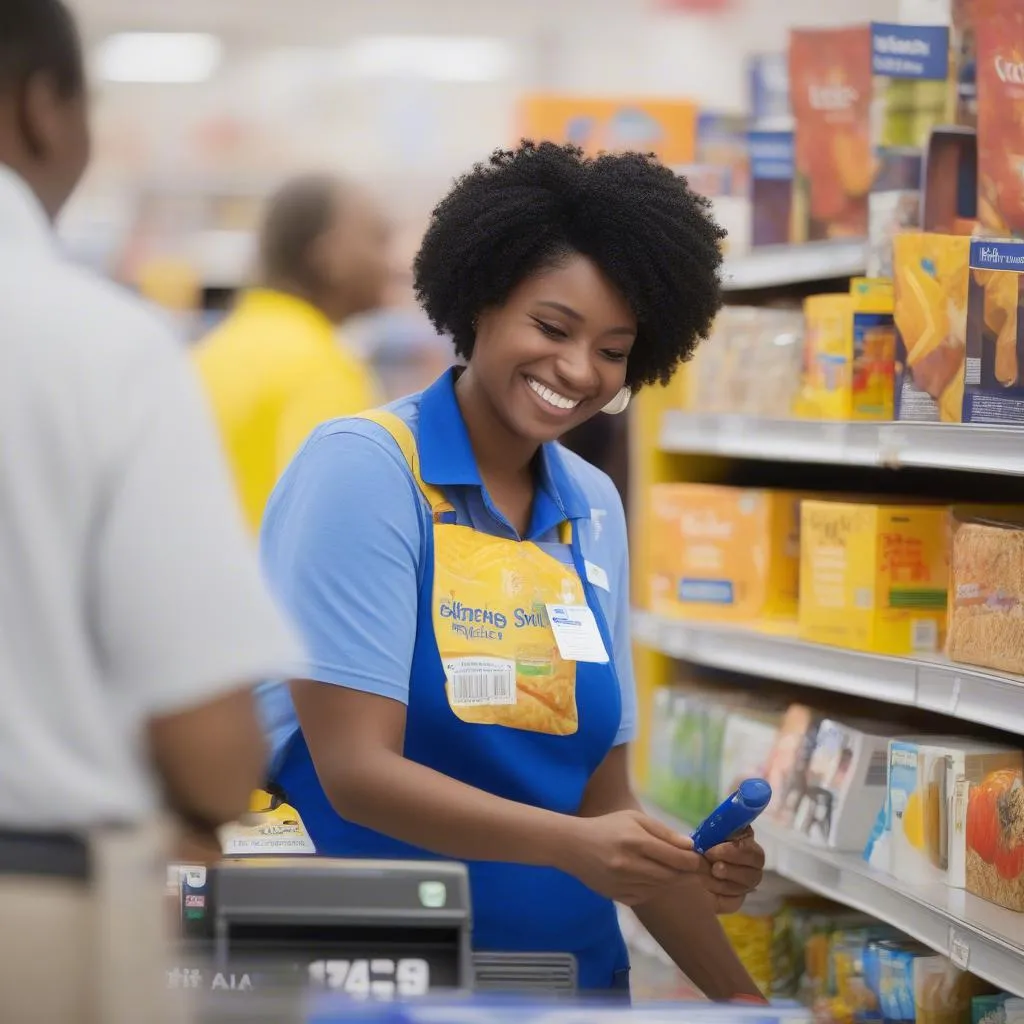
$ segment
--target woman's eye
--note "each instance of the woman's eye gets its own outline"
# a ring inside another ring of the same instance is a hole
[[[606,350],[602,353],[606,358],[614,362],[624,362],[627,358],[627,353],[617,350]]]
[[[535,323],[541,333],[550,338],[557,338],[561,339],[567,336],[564,331],[556,326],[541,320],[535,319]]]

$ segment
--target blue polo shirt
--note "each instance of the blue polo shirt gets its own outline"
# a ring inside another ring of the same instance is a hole
[[[280,480],[267,506],[262,533],[263,566],[273,590],[305,638],[308,660],[295,668],[295,676],[372,693],[408,703],[417,621],[418,592],[432,529],[431,513],[398,446],[381,426],[358,418],[342,418],[323,425],[312,434]],[[629,569],[625,519],[619,493],[606,475],[557,443],[545,445],[540,451],[538,485],[528,534],[522,539],[491,501],[482,482],[454,392],[455,371],[448,371],[428,389],[386,407],[408,424],[417,440],[424,481],[440,487],[455,509],[457,522],[493,536],[533,541],[570,564],[569,547],[559,543],[559,526],[566,518],[574,523],[590,578],[607,619],[622,700],[622,714],[615,745],[632,741],[636,730],[636,701],[629,626]],[[275,764],[299,726],[286,685],[271,682],[260,689],[260,705]]]

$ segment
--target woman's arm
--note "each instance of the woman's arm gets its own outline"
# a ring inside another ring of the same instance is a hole
[[[706,860],[699,874],[678,875],[648,900],[633,907],[640,921],[688,978],[708,997],[715,1000],[729,1000],[739,996],[758,996],[762,995],[735,953],[718,921],[716,904],[719,889],[729,894],[726,899],[743,903],[737,892],[747,892],[760,880],[760,869],[747,866],[750,855],[745,851],[740,854],[741,864],[712,869]],[[621,745],[613,748],[591,779],[579,812],[581,817],[609,814],[617,810],[640,807],[630,785],[628,770],[628,747]],[[758,846],[752,860],[764,860]]]
[[[462,783],[402,756],[406,708],[397,701],[344,687],[299,680],[292,684],[293,701],[321,783],[334,808],[346,819],[435,853],[459,859],[503,861],[560,868],[611,898],[635,905],[684,873],[697,870],[704,860],[691,851],[689,841],[633,808],[585,820],[510,801]]]

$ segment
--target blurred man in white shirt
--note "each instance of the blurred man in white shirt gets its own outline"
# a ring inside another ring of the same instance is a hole
[[[133,299],[65,262],[57,251],[50,226],[88,162],[87,102],[81,50],[73,20],[60,0],[1,0],[0,5],[0,690],[0,899],[0,1015],[6,1024],[160,1021],[166,996],[158,992],[161,946],[160,816],[207,834],[243,812],[263,773],[263,742],[249,687],[266,676],[290,672],[298,651],[265,591],[206,406],[186,356],[166,329]]]

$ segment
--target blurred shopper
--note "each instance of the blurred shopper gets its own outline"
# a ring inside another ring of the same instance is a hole
[[[199,384],[174,338],[133,299],[61,259],[50,226],[86,167],[89,148],[83,60],[72,16],[59,0],[1,0],[0,5],[0,542],[0,902],[0,1018],[6,1024],[116,1024],[163,1021],[166,1010],[163,806],[196,831],[207,834],[244,811],[264,768],[264,747],[248,684],[281,670],[294,656],[292,641],[265,591]]]
[[[273,486],[307,436],[323,421],[369,409],[379,399],[373,379],[364,362],[347,347],[337,328],[351,317],[379,307],[390,274],[388,222],[371,198],[361,190],[329,176],[307,176],[290,181],[271,199],[260,239],[261,286],[243,295],[234,312],[197,347],[198,365],[211,396],[249,524],[256,532]]]
[[[587,160],[579,150],[547,143],[499,153],[463,177],[437,208],[415,264],[417,295],[438,330],[450,335],[465,366],[448,371],[424,391],[368,415],[335,421],[319,429],[285,474],[268,507],[263,531],[264,567],[310,644],[309,676],[264,691],[268,720],[275,721],[273,777],[324,854],[385,858],[457,857],[469,863],[476,947],[481,950],[575,955],[581,988],[624,995],[630,964],[612,900],[633,904],[646,927],[690,979],[716,1000],[758,994],[715,917],[736,911],[760,880],[765,856],[750,832],[699,856],[688,839],[643,813],[627,773],[637,720],[630,638],[628,548],[622,502],[608,477],[557,443],[567,431],[604,412],[623,412],[635,390],[667,381],[707,333],[720,303],[721,231],[705,201],[667,168],[637,153]]]

